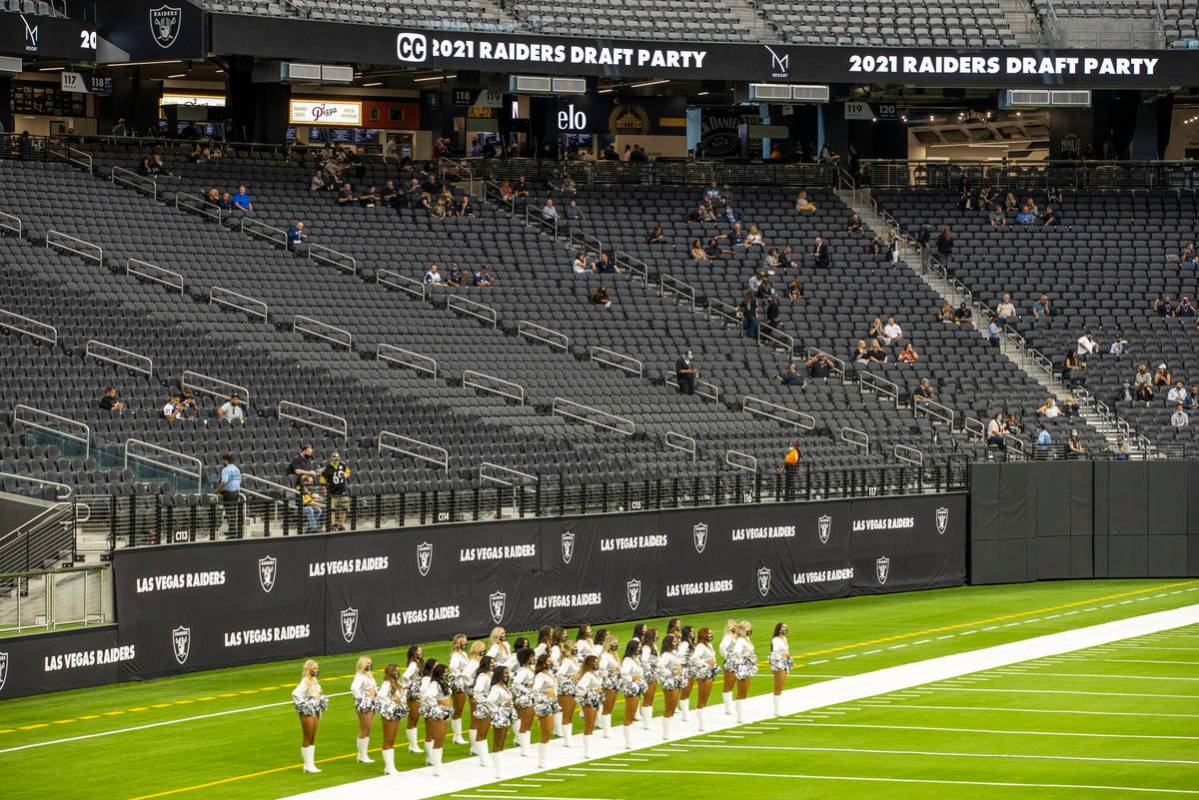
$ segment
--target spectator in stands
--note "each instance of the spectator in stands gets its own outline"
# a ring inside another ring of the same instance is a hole
[[[1015,412],[1009,412],[1005,425],[1006,432],[1017,434],[1022,433],[1022,427],[1019,419]]]
[[[682,353],[676,361],[675,368],[676,381],[679,394],[694,394],[698,371],[698,369],[692,364],[692,352],[688,350]]]
[[[443,279],[436,264],[432,264],[424,275],[423,280],[424,284],[431,286],[436,286],[441,284]]]
[[[444,281],[447,286],[458,287],[465,285],[469,279],[460,267],[456,262],[452,262]]]
[[[929,378],[923,378],[918,385],[913,391],[911,400],[914,406],[918,407],[925,403],[935,400],[935,392],[930,383]]]
[[[219,206],[221,199],[221,194],[218,188],[214,186],[210,186],[205,192],[204,199],[211,204]]]
[[[647,236],[647,244],[661,244],[666,242],[664,233],[660,224],[655,224],[655,225]]]
[[[189,388],[182,388],[180,395],[180,405],[181,409],[180,416],[183,420],[195,423],[200,417],[198,405]]]
[[[872,237],[867,247],[866,253],[871,256],[878,257],[883,254],[883,243],[881,237],[875,233]]]
[[[1081,459],[1085,457],[1086,452],[1077,430],[1072,428],[1066,443],[1066,458],[1072,460]]]
[[[898,361],[909,365],[916,364],[919,360],[919,354],[911,341],[908,341],[897,356]]]
[[[1150,308],[1161,317],[1168,317],[1173,315],[1174,309],[1171,296],[1167,294],[1158,293]]]
[[[1125,439],[1124,434],[1118,434],[1116,441],[1109,449],[1113,454],[1114,459],[1118,461],[1126,461],[1130,460],[1130,456],[1131,450]]]
[[[1170,425],[1176,429],[1189,427],[1189,415],[1186,413],[1182,404],[1177,404],[1174,412],[1170,418]]]
[[[1188,413],[1194,413],[1199,412],[1199,385],[1192,385],[1190,391],[1184,401],[1183,404]]]
[[[605,310],[610,310],[612,306],[613,302],[610,298],[606,289],[603,285],[599,285],[591,294],[591,302],[602,307]]]
[[[345,182],[338,193],[336,199],[337,205],[343,207],[348,206],[355,202],[355,196],[352,186],[349,182]]]
[[[735,247],[746,245],[746,236],[741,227],[741,222],[734,222],[726,237],[728,249],[731,253]]]
[[[585,253],[581,252],[577,254],[572,264],[572,271],[574,275],[585,275],[593,272],[593,268],[589,263]]]
[[[791,278],[786,294],[786,298],[792,302],[799,302],[803,300],[804,296],[801,280],[798,276]]]
[[[572,199],[567,208],[565,214],[566,223],[572,226],[581,224],[586,220],[582,209],[578,207],[576,200]]]
[[[246,420],[244,408],[241,403],[241,399],[239,393],[233,393],[228,400],[217,409],[217,418],[230,424],[240,424],[244,425]]]
[[[996,198],[996,194],[994,188],[988,184],[981,189],[978,194],[978,203],[980,208],[985,209],[989,208],[993,205]]]
[[[544,220],[551,224],[557,224],[559,213],[552,198],[547,198],[541,210],[541,215]]]
[[[928,223],[922,223],[915,234],[915,240],[920,244],[926,246],[930,244],[932,236]]]
[[[957,309],[953,313],[953,318],[954,322],[960,325],[972,325],[972,311],[966,302],[962,301]]]
[[[287,234],[287,249],[294,252],[308,242],[308,235],[304,228],[304,224],[301,220],[290,225]]]
[[[223,213],[233,212],[235,208],[233,201],[232,196],[229,192],[225,192],[221,196],[218,206]]]
[[[330,187],[326,182],[323,171],[318,168],[310,178],[309,185],[309,192],[322,191],[326,190]]]
[[[852,358],[855,366],[865,367],[870,363],[869,350],[864,340],[858,340]]]
[[[329,499],[330,521],[330,530],[337,531],[344,531],[349,502],[348,491],[348,482],[350,475],[350,467],[341,461],[339,453],[333,452],[328,463],[321,472],[320,483],[324,487]]]
[[[716,180],[712,180],[708,186],[704,191],[702,197],[705,202],[711,205],[724,202],[720,189]]]
[[[758,309],[757,302],[753,292],[745,292],[738,307],[737,313],[742,323],[744,335],[748,338],[757,338],[759,330]]]
[[[1083,367],[1075,348],[1068,348],[1064,356],[1061,376],[1061,380],[1066,383],[1072,385],[1079,385],[1083,382],[1079,375]]]
[[[801,456],[797,441],[792,440],[779,471],[784,480],[784,499],[790,500],[794,499],[796,482],[801,460]]]
[[[1031,316],[1035,319],[1050,318],[1057,315],[1058,311],[1046,294],[1041,294],[1036,302],[1031,309]]]
[[[172,174],[166,166],[160,153],[156,153],[151,156],[150,162],[151,174],[156,177],[163,176],[171,176]]]
[[[994,314],[990,318],[988,326],[988,338],[989,342],[992,346],[999,347],[1002,339],[1003,329],[998,315]]]
[[[902,242],[897,230],[892,228],[888,231],[887,246],[888,260],[892,266],[896,265],[899,259]]]
[[[744,219],[744,214],[740,210],[733,206],[730,205],[726,207],[724,216],[730,225],[739,225]]]
[[[711,258],[699,239],[694,239],[691,245],[690,252],[690,257],[695,264],[706,263],[710,262]]]
[[[1005,199],[1004,208],[1005,214],[1009,215],[1013,214],[1019,210],[1019,205],[1013,192],[1007,192]]]
[[[1153,376],[1153,383],[1155,390],[1171,385],[1173,381],[1172,377],[1165,363],[1160,363],[1156,371]]]
[[[315,479],[317,475],[313,459],[314,449],[312,444],[305,442],[301,447],[296,457],[290,462],[287,472],[294,486],[299,487],[303,478]]]
[[[954,310],[949,303],[943,303],[936,316],[937,321],[948,324],[954,324]]]
[[[1095,354],[1099,352],[1099,344],[1095,341],[1093,331],[1088,330],[1076,341],[1076,352],[1082,362],[1086,362],[1090,355]]]
[[[520,200],[527,200],[530,195],[530,188],[525,175],[518,176],[516,184],[513,185],[512,189],[515,199]]]
[[[169,399],[162,409],[162,415],[165,421],[169,423],[173,423],[181,418],[183,413],[182,400],[178,392],[171,394]]]
[[[847,226],[847,232],[853,233],[857,233],[861,232],[863,227],[861,219],[858,214],[854,213],[851,218]]]
[[[1199,251],[1197,251],[1195,242],[1188,242],[1184,248],[1178,259],[1180,268],[1185,269],[1195,269],[1199,264]]]
[[[318,532],[320,524],[324,511],[324,504],[314,483],[313,475],[304,474],[300,480],[299,491],[301,508],[307,524],[306,529],[309,534]]]
[[[1180,317],[1188,318],[1196,316],[1196,310],[1191,300],[1188,295],[1184,295],[1175,309],[1175,316]]]
[[[819,269],[827,269],[831,264],[831,260],[829,252],[829,248],[823,237],[818,235],[814,240],[814,248],[812,254],[814,262],[814,266]]]
[[[372,185],[364,192],[358,196],[358,201],[361,206],[365,208],[372,208],[379,204],[380,197],[376,187]]]
[[[884,326],[881,319],[876,316],[869,325],[866,335],[866,338],[876,338],[882,336]]]
[[[954,237],[948,226],[944,226],[941,230],[937,238],[936,245],[936,250],[940,260],[948,269],[952,264],[952,260],[954,241]]]
[[[774,275],[780,267],[780,261],[778,248],[771,247],[764,255],[762,264],[768,275]]]
[[[807,192],[801,190],[797,197],[794,207],[797,213],[816,213],[817,207],[809,198]]]
[[[751,223],[748,233],[746,236],[745,243],[746,247],[753,246],[764,246],[764,238],[762,233],[756,223]]]
[[[889,346],[894,345],[904,338],[904,335],[901,327],[897,322],[894,316],[889,316],[886,325],[884,325],[881,331],[884,343]]]
[[[793,361],[789,361],[786,369],[783,373],[775,374],[772,378],[787,386],[798,386],[802,387],[805,383],[802,374],[798,372],[797,364]]]
[[[829,355],[823,351],[817,351],[815,354],[805,361],[804,365],[808,372],[809,377],[813,379],[827,379],[832,373],[835,363]]]
[[[1075,419],[1079,418],[1081,412],[1077,403],[1073,396],[1067,396],[1064,400],[1060,408],[1062,417],[1069,419]]]
[[[1060,219],[1053,206],[1047,206],[1041,222],[1046,226],[1058,226],[1060,223]]]
[[[998,411],[989,421],[986,430],[986,437],[987,445],[1002,451],[1006,451],[1006,443],[1004,439],[1004,435],[1006,431],[1006,426],[1002,411]]]
[[[1064,203],[1064,198],[1060,190],[1056,186],[1052,186],[1048,189],[1046,197],[1047,203],[1051,203],[1061,205]]]
[[[1187,391],[1181,379],[1175,381],[1167,394],[1166,403],[1171,405],[1184,403],[1187,398]]]
[[[1037,218],[1027,203],[1016,215],[1016,220],[1018,224],[1025,225],[1030,225],[1036,222]]]
[[[488,288],[494,286],[494,277],[489,273],[488,269],[485,265],[479,267],[472,280],[472,286],[484,288]]]
[[[447,217],[449,213],[449,209],[444,198],[438,197],[430,211],[430,217],[436,219],[443,219]]]
[[[890,361],[888,354],[883,348],[881,344],[877,339],[872,339],[868,356],[871,363],[886,363]]]
[[[1037,427],[1037,432],[1035,440],[1035,458],[1038,460],[1046,460],[1051,458],[1052,438],[1048,431],[1045,427],[1044,423],[1038,422]]]
[[[1152,376],[1148,369],[1146,364],[1143,363],[1138,366],[1137,372],[1134,378],[1134,393],[1137,400],[1147,404],[1153,399],[1154,395]]]
[[[118,398],[116,386],[108,385],[104,391],[102,396],[99,401],[98,406],[101,410],[116,414],[122,414],[126,409],[126,404]]]
[[[614,274],[620,272],[615,263],[607,252],[601,252],[595,266],[595,272],[603,274]]]
[[[397,208],[400,202],[400,194],[392,179],[387,179],[380,193],[379,201],[382,206],[390,208]]]
[[[998,205],[994,205],[991,209],[988,217],[990,225],[993,227],[1001,227],[1006,226],[1006,218],[1001,207]]]
[[[150,158],[143,156],[137,170],[138,174],[144,177],[149,177],[153,175]]]
[[[799,261],[795,258],[792,246],[788,244],[784,246],[779,256],[779,268],[785,271],[792,269],[798,270],[801,266]]]
[[[251,213],[253,210],[253,204],[251,196],[245,185],[239,185],[238,191],[233,197],[233,201],[235,209],[243,213]]]
[[[1128,350],[1128,345],[1126,340],[1120,332],[1117,332],[1109,348],[1109,354],[1118,359],[1124,356]]]
[[[1057,406],[1056,398],[1051,396],[1037,408],[1035,413],[1040,417],[1051,420],[1055,419],[1061,415],[1061,409]]]
[[[214,492],[222,499],[224,521],[229,525],[228,538],[240,539],[242,535],[240,490],[242,481],[242,474],[240,468],[236,465],[233,453],[227,453],[222,456],[222,468],[220,474],[220,480]]]
[[[996,314],[1001,324],[1004,324],[1010,319],[1016,318],[1017,314],[1016,309],[1009,293],[1004,293],[1001,301],[996,310]]]

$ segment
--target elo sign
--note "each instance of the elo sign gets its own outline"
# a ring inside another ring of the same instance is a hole
[[[565,110],[559,111],[557,117],[557,124],[558,130],[565,131],[575,131],[582,132],[587,130],[587,116],[584,111],[576,109],[573,103]]]

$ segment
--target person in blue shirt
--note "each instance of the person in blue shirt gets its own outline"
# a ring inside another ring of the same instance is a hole
[[[237,193],[232,196],[233,204],[235,209],[244,213],[249,213],[253,211],[253,204],[249,193],[247,189],[244,185],[240,185]]]
[[[287,234],[287,246],[289,251],[294,251],[301,245],[307,242],[308,236],[304,229],[304,223],[298,221],[289,226]]]
[[[486,266],[481,266],[472,279],[472,285],[478,287],[490,287],[494,285],[494,279],[490,274]]]
[[[234,457],[232,453],[227,453],[222,458],[223,465],[220,475],[220,481],[215,492],[220,496],[224,506],[224,516],[229,525],[228,538],[241,538],[242,534],[240,489],[242,481],[242,474],[240,469],[234,462]]]
[[[1037,429],[1037,436],[1035,442],[1035,450],[1037,459],[1041,460],[1045,460],[1051,457],[1052,438],[1048,431],[1043,424],[1038,424]]]
[[[988,328],[988,334],[990,343],[994,346],[999,346],[1001,341],[1002,332],[1002,328],[999,323],[999,317],[992,314]]]

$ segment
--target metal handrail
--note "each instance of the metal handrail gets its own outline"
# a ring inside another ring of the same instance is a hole
[[[474,370],[464,370],[462,380],[463,386],[473,388],[491,394],[515,400],[521,405],[525,404],[527,392],[525,387],[520,384],[500,378],[490,374]]]
[[[376,349],[376,360],[389,362],[408,367],[421,372],[426,372],[432,377],[436,378],[438,374],[438,363],[434,358],[411,350],[383,343],[378,343]]]
[[[590,346],[589,355],[592,362],[609,366],[640,377],[644,377],[644,364],[640,359],[599,346]]]
[[[804,430],[811,430],[816,428],[816,418],[804,412],[752,396],[745,396],[742,400],[742,411],[761,416]],[[794,418],[783,415],[785,414],[794,415]]]
[[[631,419],[561,397],[554,397],[551,404],[551,413],[567,417],[628,436],[633,435],[636,431],[636,424]]]
[[[968,438],[974,438],[980,441],[984,441],[986,437],[986,424],[979,420],[971,417],[965,417],[963,421],[962,431],[966,434]]]
[[[348,274],[357,274],[357,258],[317,243],[307,243],[307,256],[312,260],[319,261],[331,265]]]
[[[906,445],[896,443],[893,449],[894,457],[901,462],[910,463],[923,468],[924,456],[923,452],[913,447]]]
[[[242,491],[257,497],[264,498],[268,497],[261,493],[246,489],[245,484],[248,482],[252,482],[264,484],[273,489],[294,495],[299,495],[299,492],[294,487],[255,476],[242,472]]]
[[[527,338],[542,342],[565,352],[569,350],[570,338],[566,335],[546,327],[524,320],[519,320],[517,328],[518,334]]]
[[[839,431],[839,436],[840,440],[869,453],[870,449],[870,437],[866,432],[847,426],[842,426]]]
[[[59,151],[52,148],[47,148],[49,152],[72,166],[76,166],[82,169],[86,169],[90,174],[94,174],[94,164],[92,156],[84,151],[66,145],[63,150]]]
[[[944,405],[931,400],[922,400],[916,403],[913,399],[912,403],[913,415],[916,416],[922,411],[927,415],[943,421],[952,430],[955,418],[955,411]]]
[[[90,457],[91,429],[87,424],[67,417],[58,415],[30,405],[19,403],[13,406],[13,414],[12,423],[14,427],[19,424],[39,429],[84,444],[84,460]],[[59,430],[43,423],[22,418],[21,414],[23,410],[35,415],[39,415],[83,430],[82,436]]]
[[[456,294],[449,294],[447,298],[447,309],[459,312],[476,318],[488,324],[492,327],[498,327],[498,312],[493,307],[468,299]]]
[[[226,381],[193,370],[186,370],[181,374],[180,389],[191,389],[204,394],[219,398],[227,398],[233,394],[237,394],[248,404],[251,398],[250,391],[247,387]],[[197,383],[196,379],[216,384],[227,390],[222,393],[210,388],[202,383]]]
[[[706,302],[706,314],[709,319],[715,314],[727,323],[740,326],[742,321],[738,316],[738,311],[737,307],[717,299],[708,298]]]
[[[466,172],[468,179],[468,194],[474,197],[474,185],[475,181],[474,172],[469,165],[446,157],[440,157],[438,160],[438,170],[440,183],[445,184],[446,163],[450,165],[454,168]]]
[[[659,295],[664,296],[668,292],[676,296],[677,302],[685,301],[691,310],[695,310],[696,304],[696,291],[691,285],[669,275],[659,275]]]
[[[353,349],[353,336],[348,330],[328,324],[304,315],[293,315],[292,332],[300,332],[318,338],[349,350]]]
[[[287,248],[287,233],[284,229],[269,225],[242,215],[239,221],[239,232],[253,236],[283,248]]]
[[[480,482],[486,481],[505,486],[519,485],[517,481],[509,481],[494,475],[486,474],[491,470],[514,476],[520,480],[535,484],[538,480],[537,476],[525,472],[500,465],[490,462],[484,461],[479,464],[479,478]]]
[[[898,408],[901,404],[899,386],[890,380],[867,370],[860,370],[858,374],[859,380],[859,389],[863,391],[868,390],[882,397],[890,398]]]
[[[707,380],[697,378],[695,382],[696,395],[715,401],[719,401],[721,389],[717,384]],[[664,372],[666,384],[678,388],[678,383],[677,374],[673,371]]]
[[[148,191],[149,196],[156,200],[158,199],[158,186],[157,181],[120,166],[112,165],[110,176],[110,183],[124,185],[139,191]],[[143,184],[149,184],[148,188]],[[120,174],[120,180],[117,179]]]
[[[0,212],[0,229],[12,233],[18,238],[23,238],[23,221],[15,215],[4,212]]]
[[[693,462],[698,460],[698,450],[696,438],[673,431],[667,431],[663,437],[663,444],[668,447],[680,450],[690,454]]]
[[[397,452],[438,466],[444,471],[448,473],[449,463],[449,452],[444,448],[421,440],[384,430],[380,432],[377,438],[377,449],[381,451],[386,450]],[[385,443],[385,437],[432,451],[441,454],[439,459],[418,450],[403,446]]]
[[[174,205],[177,210],[191,211],[210,218],[218,222],[222,219],[222,212],[219,206],[200,196],[187,193],[176,192],[174,198]],[[199,204],[190,206],[185,203],[194,203]]]
[[[89,357],[125,368],[140,372],[152,377],[153,373],[153,362],[150,358],[126,349],[92,339],[87,341],[85,348],[85,358]],[[96,351],[101,349],[131,357],[134,361],[123,361],[116,357]]]
[[[288,419],[306,425],[328,431],[343,438],[348,440],[348,423],[347,418],[312,407],[286,400],[282,400],[276,406],[276,416],[281,420]],[[308,412],[318,417],[341,422],[340,428],[332,425],[314,421],[310,418],[301,416],[286,409]]]
[[[760,345],[763,344],[776,350],[781,350],[787,354],[789,358],[794,356],[794,340],[792,336],[766,324],[761,324],[758,329],[757,340]]]
[[[197,482],[197,491],[201,491],[203,479],[203,462],[198,458],[155,444],[134,438],[128,438],[123,444],[124,468],[129,470],[129,461],[132,459],[193,478],[193,473],[176,464],[172,464],[150,456],[130,452],[130,448],[134,446],[144,448],[155,453],[166,455],[196,464],[194,476]]]
[[[624,268],[625,271],[632,274],[641,283],[642,287],[648,287],[649,275],[649,267],[645,262],[638,258],[634,257],[623,251],[618,250],[613,254],[614,262],[618,268]]]
[[[401,290],[422,300],[427,299],[428,291],[428,286],[421,281],[394,271],[380,268],[376,273],[376,281],[382,285]]]
[[[58,332],[56,327],[33,318],[29,317],[4,309],[0,309],[0,327],[24,335],[47,342],[54,347],[58,341]],[[25,323],[31,323],[49,333],[44,333],[22,327],[19,323],[8,320],[18,320]]]
[[[183,295],[185,289],[184,276],[178,272],[164,268],[136,258],[127,258],[125,274],[143,278],[177,290]]]
[[[758,473],[758,459],[754,456],[745,452],[733,449],[727,449],[725,452],[724,463],[729,466],[742,470],[754,473]]]
[[[260,317],[263,321],[269,321],[269,308],[266,303],[249,296],[217,286],[210,287],[208,300],[210,305],[214,303],[241,311],[252,316]],[[248,304],[244,305],[224,298],[229,297],[235,298]]]
[[[63,492],[55,498],[60,501],[68,499],[73,494],[73,489],[68,485],[53,481],[43,479],[35,478],[29,476],[0,471],[0,478],[17,480],[42,485],[55,487]]]
[[[45,242],[46,248],[54,247],[93,261],[99,264],[103,265],[103,248],[90,242],[50,228],[46,233]],[[82,249],[74,245],[78,245],[92,250]]]

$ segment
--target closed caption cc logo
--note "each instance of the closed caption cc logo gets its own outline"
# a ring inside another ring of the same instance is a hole
[[[400,61],[411,62],[422,62],[426,60],[428,52],[428,45],[425,35],[417,33],[399,33],[397,37],[396,47],[397,57]]]

